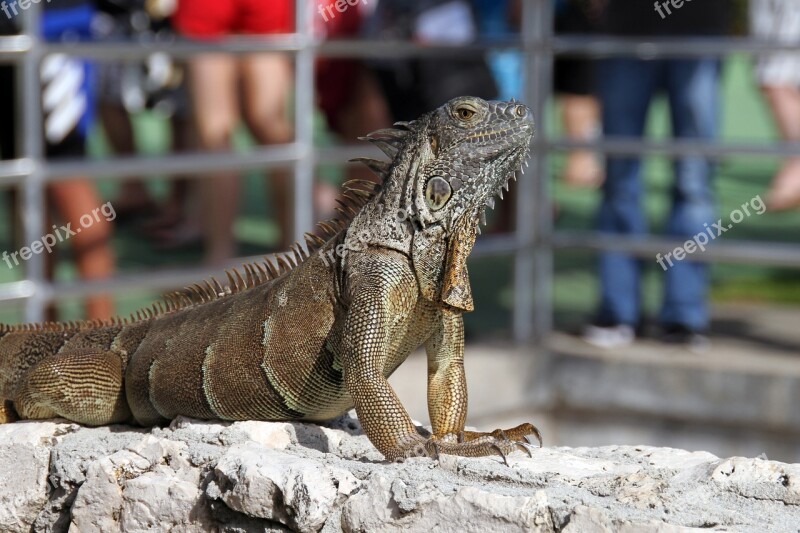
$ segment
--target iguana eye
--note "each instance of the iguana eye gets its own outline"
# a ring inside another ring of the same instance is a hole
[[[468,121],[472,119],[476,113],[473,109],[463,106],[456,109],[456,115],[460,120]]]
[[[436,211],[442,208],[448,201],[452,194],[452,189],[449,183],[444,179],[440,177],[434,177],[427,182],[425,193],[425,197],[427,205],[432,211]]]

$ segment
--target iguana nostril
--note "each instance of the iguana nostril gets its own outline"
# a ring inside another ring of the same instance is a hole
[[[525,117],[527,113],[527,110],[525,106],[521,105],[517,105],[516,108],[516,115],[521,118]]]

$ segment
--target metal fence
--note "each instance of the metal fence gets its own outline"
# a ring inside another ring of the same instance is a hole
[[[606,139],[589,143],[577,143],[548,137],[547,129],[542,126],[546,105],[552,96],[552,62],[555,55],[658,57],[690,57],[785,50],[797,48],[736,38],[685,40],[653,39],[637,40],[596,37],[554,36],[551,0],[524,0],[522,31],[518,40],[458,47],[422,45],[404,42],[370,42],[368,47],[357,41],[320,42],[313,37],[313,1],[297,0],[296,32],[292,34],[260,38],[234,38],[219,44],[180,42],[168,44],[48,44],[39,39],[39,3],[34,3],[22,14],[23,30],[20,36],[0,37],[0,62],[18,65],[18,94],[21,105],[18,136],[22,141],[22,159],[0,162],[0,185],[18,186],[24,242],[32,242],[44,235],[45,187],[49,183],[78,176],[119,180],[132,175],[191,174],[200,177],[221,169],[240,171],[290,165],[294,171],[294,225],[297,238],[313,226],[311,200],[315,165],[342,162],[362,154],[366,149],[319,149],[313,144],[314,68],[316,57],[388,58],[427,57],[473,57],[491,50],[512,49],[521,51],[524,57],[524,99],[533,109],[539,123],[533,144],[534,174],[518,181],[516,196],[516,232],[503,236],[487,236],[480,239],[474,255],[511,255],[514,259],[514,285],[513,330],[516,341],[543,343],[552,329],[553,254],[557,250],[614,250],[647,257],[682,244],[665,239],[639,239],[605,236],[597,233],[554,231],[547,159],[549,153],[579,147],[591,148],[607,154],[683,156],[700,155],[717,158],[735,155],[783,156],[800,155],[800,146],[676,141],[654,142],[637,139]],[[160,157],[116,158],[98,161],[52,162],[44,159],[39,63],[48,54],[61,53],[104,61],[142,60],[154,52],[165,52],[179,59],[206,52],[244,53],[281,52],[295,56],[295,140],[292,144],[264,147],[247,154],[185,154]],[[55,283],[46,280],[44,256],[34,254],[26,264],[25,280],[0,285],[0,302],[24,300],[26,321],[41,321],[47,304],[72,297],[137,290],[167,290],[207,276],[207,270],[182,269],[121,276],[106,281]],[[800,267],[800,245],[722,242],[693,259]]]

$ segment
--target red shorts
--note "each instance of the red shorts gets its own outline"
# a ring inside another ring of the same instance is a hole
[[[294,0],[179,0],[177,10],[173,17],[174,25],[180,33],[188,37],[201,38],[215,38],[235,34],[263,34],[290,33],[294,31]]]

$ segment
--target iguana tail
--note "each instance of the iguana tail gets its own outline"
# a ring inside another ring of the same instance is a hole
[[[18,418],[41,419],[61,417],[88,425],[98,425],[121,422],[129,418],[130,414],[124,396],[124,362],[120,356],[96,341],[98,337],[113,337],[115,332],[88,328],[84,330],[66,325],[0,327],[0,419],[2,423],[13,421]]]

